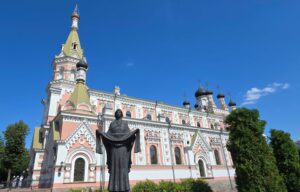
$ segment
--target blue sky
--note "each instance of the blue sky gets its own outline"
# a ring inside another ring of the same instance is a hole
[[[259,109],[262,119],[267,120],[266,133],[272,128],[281,129],[290,133],[293,139],[300,139],[299,111],[300,101],[300,1],[217,1],[185,1],[181,0],[119,1],[91,1],[78,1],[81,18],[79,25],[80,40],[90,67],[87,76],[87,83],[90,88],[112,92],[114,85],[119,85],[122,93],[131,96],[160,101],[175,105],[181,105],[185,97],[194,105],[195,101],[194,93],[198,86],[198,79],[217,94],[219,85],[221,91],[227,95],[228,103],[228,92],[238,104],[246,107]],[[59,53],[61,44],[65,42],[71,26],[70,16],[76,1],[30,1],[2,0],[0,8],[0,49],[1,59],[0,130],[3,131],[7,125],[22,119],[30,126],[31,130],[27,140],[27,146],[30,146],[33,127],[41,123],[43,107],[40,100],[46,96],[45,88],[52,77],[51,63],[55,55]]]

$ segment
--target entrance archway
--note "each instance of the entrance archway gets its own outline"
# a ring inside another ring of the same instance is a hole
[[[198,162],[200,175],[202,177],[206,177],[205,169],[203,160],[201,158]]]

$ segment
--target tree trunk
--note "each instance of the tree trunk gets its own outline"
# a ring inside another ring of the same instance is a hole
[[[9,188],[10,186],[10,181],[11,173],[11,169],[8,169],[7,183],[6,187]]]

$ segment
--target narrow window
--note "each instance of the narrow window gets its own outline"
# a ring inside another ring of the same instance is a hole
[[[85,162],[83,158],[79,158],[75,161],[74,176],[74,182],[83,181],[84,181],[85,164]]]
[[[41,130],[39,133],[39,143],[43,143],[43,134]]]
[[[205,177],[206,175],[205,176],[205,171],[204,164],[202,160],[200,160],[198,161],[200,174],[201,177]]]
[[[77,43],[75,41],[73,44],[73,49],[76,50],[77,48]]]
[[[198,121],[197,123],[197,127],[201,127],[200,123]]]
[[[179,147],[176,147],[175,150],[175,160],[177,165],[182,164],[181,157],[181,153]]]
[[[170,121],[169,117],[166,117],[166,122],[169,123]]]
[[[64,79],[64,68],[62,67],[60,67],[58,73],[58,75],[57,79],[59,80],[60,79]]]
[[[157,158],[157,150],[155,146],[153,144],[150,148],[150,152],[151,164],[157,164],[158,163]]]
[[[152,117],[149,113],[146,117],[147,120],[152,120]]]
[[[182,120],[182,124],[185,125],[186,123],[186,121],[184,120]]]
[[[129,111],[126,112],[126,117],[129,118],[131,118],[131,112]]]
[[[72,69],[71,71],[71,75],[70,80],[75,80],[76,76],[76,72],[75,69]]]
[[[218,150],[214,150],[215,160],[216,158],[216,163],[217,165],[221,165],[221,162]]]

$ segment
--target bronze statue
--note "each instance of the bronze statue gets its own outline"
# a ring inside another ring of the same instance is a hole
[[[135,141],[135,147],[134,152],[136,153],[140,152],[139,129],[137,129],[131,132],[126,121],[122,120],[123,114],[119,108],[115,113],[115,120],[110,124],[109,129],[106,133],[97,131],[96,133],[97,141],[96,152],[102,154],[101,145],[101,138],[104,144],[107,154],[107,164],[110,176],[109,179],[108,190],[111,192],[127,192],[130,190],[129,179],[128,173],[129,174],[132,162],[131,159],[131,150]]]

